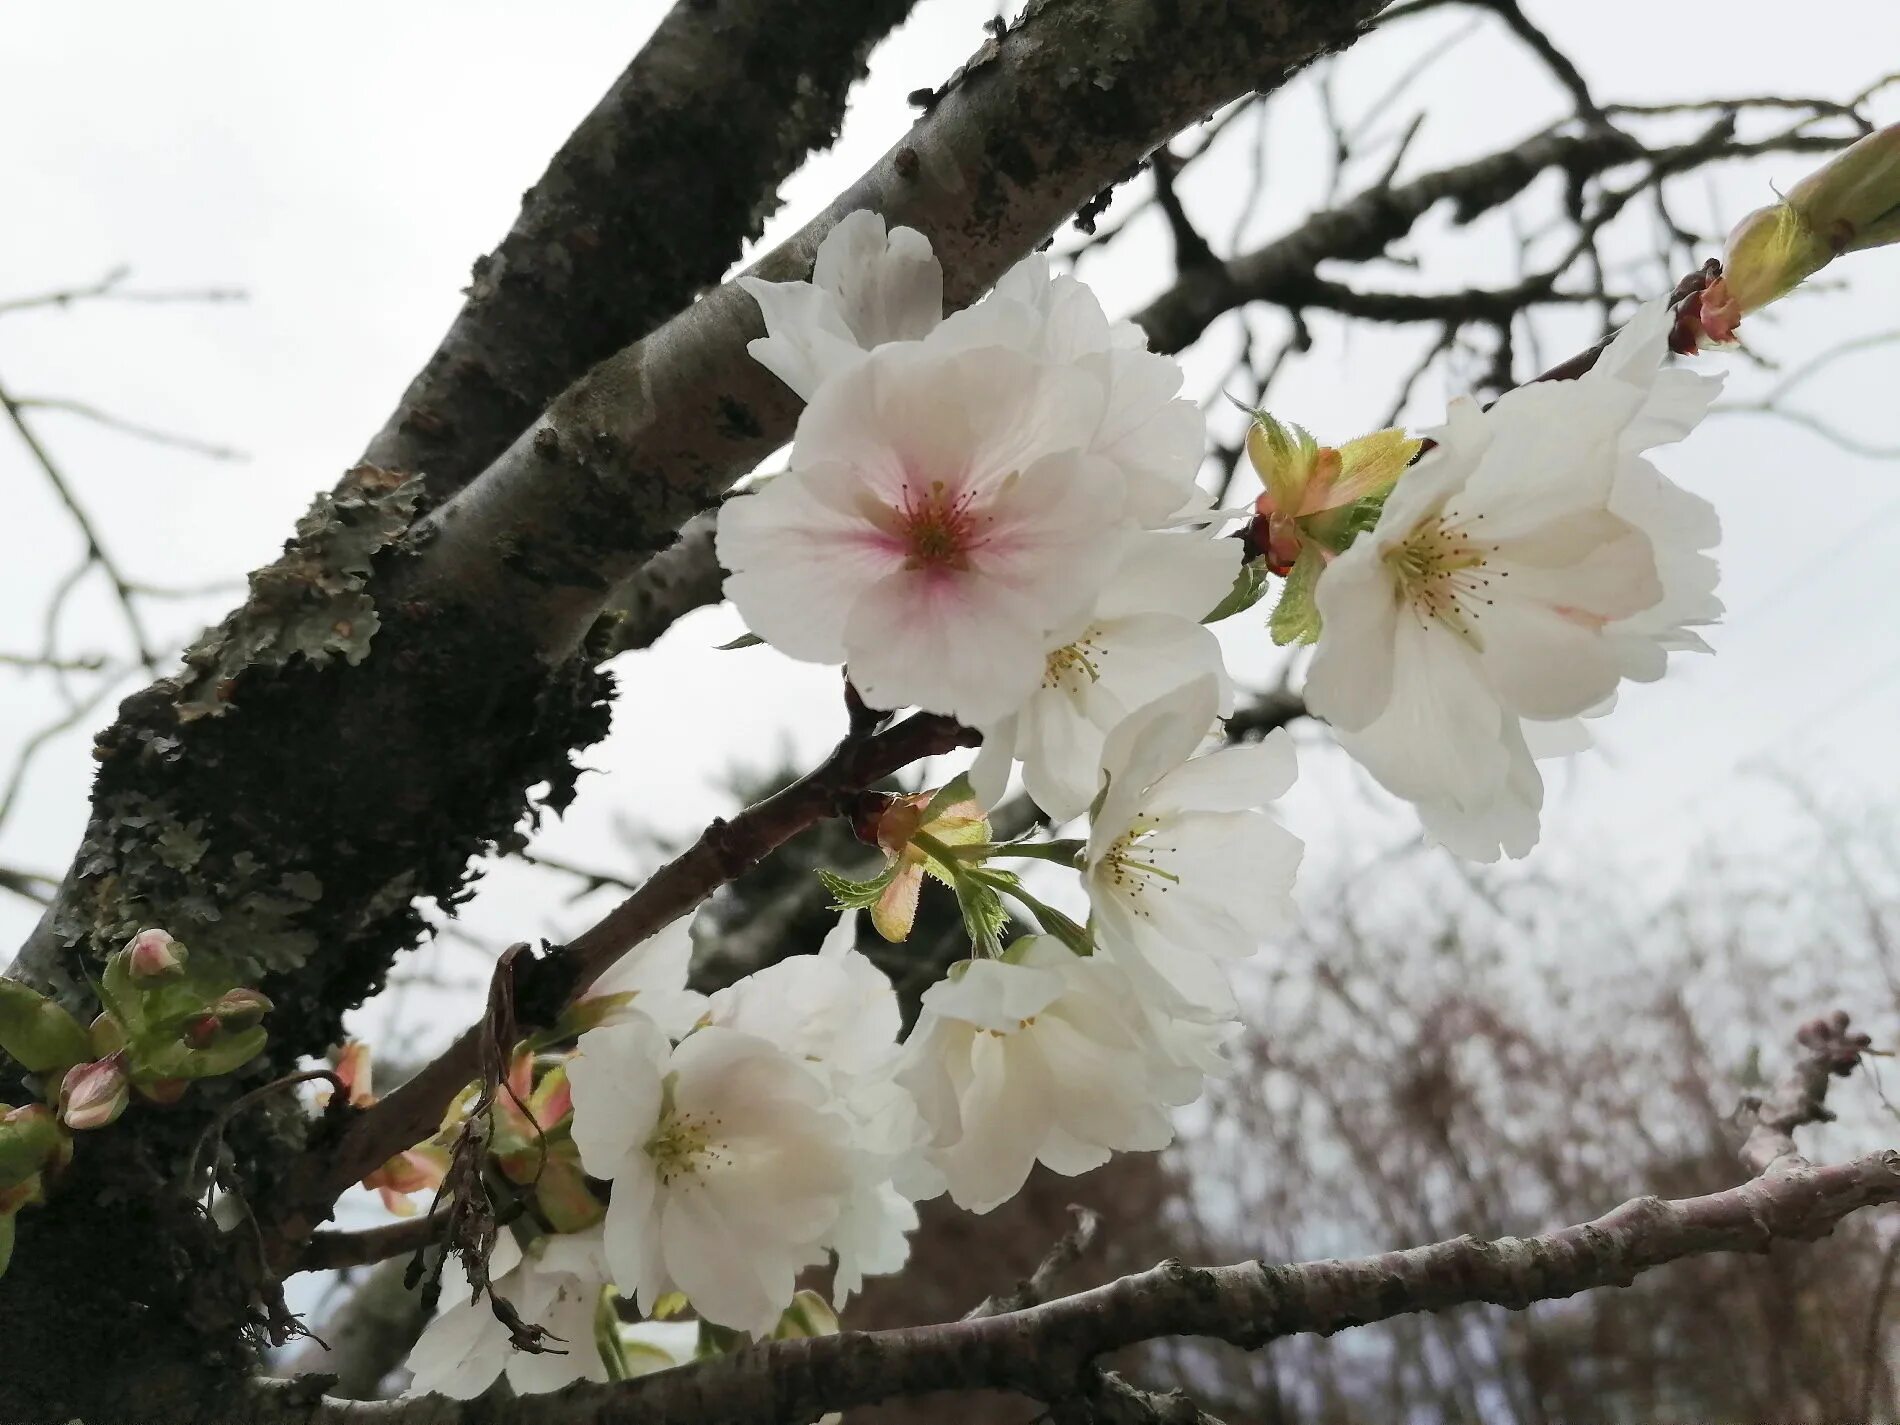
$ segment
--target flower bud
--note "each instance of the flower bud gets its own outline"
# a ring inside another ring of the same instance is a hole
[[[188,1020],[181,1032],[181,1040],[192,1049],[205,1049],[216,1041],[222,1031],[222,1026],[215,1014],[207,1013]]]
[[[255,989],[241,987],[226,992],[211,1005],[210,1011],[222,1028],[228,1031],[240,1031],[256,1027],[274,1007],[267,997]]]
[[[1900,123],[1864,136],[1789,190],[1785,201],[1832,253],[1852,252],[1900,240]]]
[[[607,1206],[594,1194],[571,1149],[567,1153],[550,1158],[534,1183],[535,1204],[540,1214],[556,1232],[567,1233],[583,1231],[602,1220]]]
[[[60,1117],[67,1127],[76,1130],[96,1129],[110,1124],[125,1110],[129,1096],[129,1083],[118,1055],[73,1067],[63,1077],[59,1092]]]
[[[1265,411],[1255,411],[1246,442],[1247,454],[1267,492],[1261,498],[1261,515],[1276,512],[1290,517],[1301,513],[1305,490],[1321,458],[1321,449],[1314,437],[1298,425],[1280,422]]]
[[[1740,318],[1784,296],[1840,254],[1900,241],[1900,125],[1894,125],[1863,138],[1795,185],[1782,201],[1747,214],[1729,234],[1722,263],[1723,271],[1700,295],[1689,325],[1691,337],[1702,336],[1717,342],[1731,341]]]
[[[149,928],[139,932],[128,944],[123,952],[126,958],[128,976],[135,987],[148,988],[180,978],[185,974],[186,950],[168,932],[157,928]]]
[[[0,1050],[34,1074],[55,1072],[92,1057],[85,1031],[74,1017],[57,1004],[17,981],[0,978]]]
[[[61,1135],[55,1116],[45,1105],[35,1104],[6,1112],[0,1119],[0,1188],[11,1188],[34,1176],[55,1156]]]

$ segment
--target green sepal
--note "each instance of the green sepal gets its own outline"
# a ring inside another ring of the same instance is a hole
[[[1276,645],[1309,644],[1316,642],[1321,632],[1321,620],[1314,598],[1314,590],[1326,563],[1316,546],[1304,545],[1285,581],[1268,626]]]
[[[758,635],[748,632],[724,644],[717,646],[715,651],[734,651],[755,646],[762,646],[766,641]]]

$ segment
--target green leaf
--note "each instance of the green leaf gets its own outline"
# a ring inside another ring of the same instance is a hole
[[[730,651],[763,645],[766,641],[758,635],[748,632],[722,645],[718,645],[715,651]]]
[[[1263,596],[1270,583],[1264,560],[1254,559],[1242,565],[1229,592],[1214,609],[1201,618],[1200,623],[1212,624],[1252,608]]]
[[[64,1008],[18,981],[0,979],[0,1050],[34,1074],[47,1074],[90,1059],[90,1042],[84,1028]]]
[[[874,907],[899,870],[897,862],[892,862],[878,876],[866,881],[855,881],[823,868],[818,869],[817,874],[821,882],[832,897],[832,909],[841,911]]]
[[[1273,640],[1277,645],[1310,644],[1318,639],[1321,629],[1321,620],[1313,598],[1314,589],[1326,562],[1316,546],[1304,545],[1286,580],[1270,620],[1270,629]]]
[[[16,1233],[15,1213],[0,1215],[0,1277],[4,1277],[13,1252]]]
[[[138,1080],[146,1082],[164,1079],[194,1080],[220,1076],[233,1072],[261,1053],[267,1041],[267,1030],[258,1026],[233,1034],[221,1035],[204,1048],[194,1048],[182,1040],[175,1039],[163,1044],[138,1043],[130,1053],[131,1066]]]

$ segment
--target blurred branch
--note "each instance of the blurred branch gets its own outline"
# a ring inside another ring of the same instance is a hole
[[[135,604],[133,590],[116,561],[108,554],[88,513],[77,497],[68,481],[27,422],[22,405],[0,386],[0,406],[74,522],[85,544],[88,565],[98,567],[112,586],[140,662],[150,673],[157,674],[157,656]]]
[[[407,1262],[391,1258],[374,1267],[322,1323],[310,1339],[280,1371],[285,1375],[312,1376],[331,1382],[322,1388],[345,1400],[374,1400],[384,1379],[404,1363],[427,1321],[421,1293],[406,1285]]]
[[[25,871],[7,867],[0,867],[0,890],[5,890],[39,905],[48,904],[58,884],[58,878],[41,873]]]
[[[20,410],[40,410],[66,413],[90,421],[103,427],[155,444],[180,449],[216,460],[239,461],[247,458],[244,452],[189,436],[151,427],[115,416],[86,402],[63,398],[17,397],[12,404]]]
[[[0,315],[35,309],[64,308],[87,301],[105,299],[122,302],[158,304],[171,303],[211,303],[245,301],[248,295],[243,289],[210,287],[204,288],[139,290],[125,288],[122,284],[132,276],[130,267],[122,265],[112,269],[96,282],[13,299],[0,300]]]

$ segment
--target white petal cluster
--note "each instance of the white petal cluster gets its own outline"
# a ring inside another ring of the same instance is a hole
[[[1221,963],[1245,959],[1292,916],[1291,893],[1303,846],[1262,809],[1289,789],[1297,772],[1290,736],[1281,728],[1259,743],[1192,755],[1208,734],[1216,714],[1216,686],[1204,677],[1134,712],[1109,734],[1101,761],[1105,790],[1092,822],[1086,853],[1086,878],[1097,939],[1148,999],[1170,1013],[1201,1020],[1232,1015],[1235,1002]]]
[[[458,1259],[444,1261],[440,1285],[442,1306],[415,1344],[406,1364],[414,1376],[411,1393],[435,1393],[460,1399],[475,1398],[504,1374],[516,1393],[550,1392],[578,1380],[607,1381],[609,1372],[594,1344],[596,1316],[607,1283],[600,1230],[537,1238],[525,1252],[507,1229],[499,1233],[487,1269],[494,1294],[512,1305],[523,1321],[541,1326],[551,1337],[549,1351],[538,1353],[513,1348],[508,1331],[486,1299],[476,1300]]]
[[[1719,381],[1661,367],[1670,320],[1666,304],[1641,309],[1586,376],[1574,381],[1537,383],[1509,392],[1486,412],[1467,401],[1455,404],[1432,449],[1395,485],[1376,523],[1325,570],[1315,594],[1324,626],[1306,685],[1308,705],[1332,722],[1342,742],[1389,790],[1418,804],[1427,832],[1458,853],[1484,861],[1527,852],[1536,841],[1542,796],[1537,725],[1571,719],[1606,703],[1622,680],[1659,678],[1670,650],[1703,646],[1692,630],[1717,618],[1714,562],[1705,552],[1718,534],[1713,508],[1662,477],[1642,452],[1686,435],[1713,400]]]
[[[1034,257],[1009,272],[989,298],[941,322],[941,276],[922,236],[854,213],[824,240],[811,283],[752,284],[769,329],[752,352],[807,399],[786,471],[721,509],[716,542],[728,595],[753,632],[797,660],[844,664],[859,694],[874,707],[920,706],[983,728],[1017,714],[1086,632],[1121,564],[1128,533],[1164,524],[1192,504],[1205,433],[1198,408],[1178,398],[1179,365],[1142,349],[1138,329],[1110,323],[1090,290]]]
[[[901,1010],[889,978],[854,947],[858,916],[846,913],[815,954],[789,957],[712,996],[710,1022],[756,1034],[792,1055],[823,1079],[848,1124],[853,1169],[851,1190],[825,1240],[837,1258],[832,1297],[839,1307],[861,1287],[864,1277],[900,1271],[909,1256],[908,1234],[919,1224],[915,1206],[892,1183],[893,1176],[921,1145],[923,1127],[912,1099],[891,1077],[900,1053]]]
[[[761,1336],[768,1334],[793,1296],[798,1271],[824,1260],[827,1239],[853,1190],[853,1165],[849,1122],[835,1107],[824,1081],[788,1052],[755,1035],[719,1026],[697,1029],[676,1046],[650,1022],[634,1021],[585,1033],[569,1071],[574,1103],[573,1136],[586,1172],[614,1184],[604,1229],[604,1253],[613,1281],[649,1313],[668,1292],[681,1291],[706,1320]]]
[[[1028,937],[1013,947],[1009,961],[972,960],[927,992],[898,1077],[915,1098],[932,1131],[906,1185],[921,1198],[945,1190],[964,1209],[984,1213],[1015,1195],[1037,1160],[1060,1174],[1076,1175],[1101,1165],[1116,1151],[1160,1149],[1173,1137],[1166,1107],[1189,1102],[1200,1093],[1202,1074],[1177,1062],[1142,1014],[1133,988],[1117,966],[1099,956],[1083,958],[1050,937]]]

